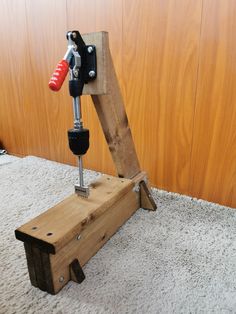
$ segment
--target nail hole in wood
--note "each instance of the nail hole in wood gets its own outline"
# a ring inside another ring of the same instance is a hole
[[[32,227],[32,230],[36,230],[38,228],[36,227]]]
[[[48,235],[46,236],[49,236],[54,235],[52,234],[54,233],[50,232],[46,234]]]

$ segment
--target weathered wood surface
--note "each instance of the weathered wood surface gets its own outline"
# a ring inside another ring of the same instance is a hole
[[[62,202],[27,223],[16,230],[16,237],[20,240],[24,242],[30,279],[32,284],[37,287],[52,294],[56,293],[70,280],[78,281],[70,266],[76,258],[82,266],[93,256],[140,206],[142,202],[148,206],[153,210],[153,204],[141,200],[143,191],[140,185],[146,180],[146,174],[142,172],[132,180],[114,177],[105,175],[95,182],[91,184],[91,193],[90,198],[86,199],[74,195],[70,196]]]
[[[92,94],[92,99],[102,127],[108,146],[117,170],[118,176],[127,178],[131,178],[138,174],[141,171],[134,144],[122,96],[120,90],[114,67],[109,48],[108,35],[106,32],[104,35],[104,55],[106,59],[106,68],[105,72],[107,76],[106,80],[107,88],[107,93],[103,95]]]

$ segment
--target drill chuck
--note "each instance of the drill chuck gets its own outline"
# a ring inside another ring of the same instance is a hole
[[[84,128],[80,129],[69,129],[68,132],[68,137],[70,150],[72,151],[74,155],[80,156],[86,154],[87,151],[89,147],[89,130]]]

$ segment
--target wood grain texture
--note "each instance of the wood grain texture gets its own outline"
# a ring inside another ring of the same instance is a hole
[[[90,185],[91,193],[89,198],[82,198],[75,194],[72,195],[22,226],[15,231],[17,239],[27,243],[25,247],[30,277],[32,284],[42,290],[53,294],[58,292],[70,279],[74,279],[70,271],[70,265],[77,258],[82,266],[96,253],[123,224],[140,206],[141,194],[138,190],[134,189],[135,184],[143,181],[145,177],[145,173],[141,173],[132,180],[125,179],[104,175]],[[44,242],[44,247],[38,246],[39,242]],[[151,203],[149,208],[154,208]]]
[[[66,163],[75,164],[76,160],[67,147],[67,130],[73,123],[71,100],[68,95],[66,83],[59,93],[53,93],[47,89],[48,80],[55,66],[66,50],[65,32],[69,29],[77,29],[84,33],[104,30],[109,32],[111,52],[123,96],[141,167],[148,172],[152,185],[168,190],[192,195],[234,207],[236,206],[235,133],[235,54],[236,38],[234,34],[235,24],[234,17],[236,8],[234,0],[178,0],[149,0],[145,1],[137,0],[53,0],[49,1],[11,0],[2,0],[0,26],[2,48],[1,52],[0,69],[2,74],[0,78],[0,140],[10,152],[22,155],[31,154]],[[115,175],[115,169],[95,110],[90,97],[84,96],[82,101],[84,122],[85,127],[89,127],[91,134],[91,146],[85,157],[85,167]]]
[[[28,153],[47,158],[64,162],[73,160],[68,149],[66,149],[67,143],[67,130],[72,124],[73,119],[70,96],[68,96],[66,83],[60,92],[61,97],[56,93],[51,92],[48,87],[48,81],[57,63],[62,57],[65,50],[65,36],[67,28],[66,21],[66,0],[37,1],[26,0],[27,32],[27,40],[30,55],[24,73],[25,77],[22,86],[24,98],[23,97],[25,112],[27,112],[26,131],[25,136],[27,143]]]
[[[195,196],[236,207],[236,100],[236,39],[235,35],[236,23],[235,15],[236,11],[236,2],[232,0],[227,1],[219,0],[206,0],[204,4],[201,38],[201,45],[199,65],[199,74],[197,90],[196,111],[194,125],[192,158],[191,159],[191,176],[189,193]]]
[[[59,251],[64,246],[74,237],[95,220],[106,212],[111,205],[121,199],[129,191],[131,191],[134,185],[132,181],[127,179],[122,179],[110,176],[104,175],[93,184],[91,186],[89,198],[80,197],[75,193],[58,204],[25,224],[16,230],[16,236],[19,240],[23,240],[25,235],[32,243],[41,241],[45,243],[45,248],[46,252],[55,253]]]
[[[124,104],[112,59],[109,48],[108,36],[108,32],[102,32],[104,44],[103,52],[106,60],[104,72],[106,73],[105,78],[107,82],[107,94],[101,95],[92,95],[92,99],[104,133],[109,149],[116,167],[116,170],[119,177],[126,178],[132,178],[141,171],[132,136]]]
[[[201,10],[201,1],[177,1],[147,0],[143,6],[143,1],[132,0],[124,2],[124,14],[123,18],[124,24],[124,37],[123,41],[124,59],[123,75],[125,80],[125,98],[136,145],[142,168],[149,174],[151,183],[161,188],[182,193],[188,193],[188,183],[190,167],[190,160],[195,93],[197,74],[198,47],[200,30]]]
[[[10,1],[4,0],[1,1],[0,24],[1,43],[0,78],[0,142],[10,151],[23,155],[27,154],[27,145],[25,141],[25,113],[23,103],[23,92],[21,88],[25,67],[29,53],[27,42],[27,30],[25,6],[25,0],[16,0]]]
[[[95,32],[91,33],[83,34],[82,37],[86,45],[94,45],[96,48],[96,52],[97,72],[97,76],[95,80],[89,82],[89,84],[85,84],[83,88],[83,95],[98,95],[107,94],[108,92],[108,83],[107,78],[109,73],[108,70],[107,63],[106,52],[109,48],[109,45],[108,40],[106,43],[105,37],[109,35],[108,34],[107,32]],[[104,35],[107,34],[106,36]]]
[[[92,256],[98,252],[98,251],[124,223],[128,219],[129,219],[139,207],[139,200],[136,194],[131,190],[123,196],[119,201],[115,203],[101,216],[89,225],[82,231],[80,240],[78,241],[75,237],[63,248],[55,255],[50,255],[52,274],[55,290],[57,292],[63,287],[70,278],[69,268],[68,265],[77,257],[82,267],[84,266]],[[61,284],[58,279],[62,274],[65,279]]]

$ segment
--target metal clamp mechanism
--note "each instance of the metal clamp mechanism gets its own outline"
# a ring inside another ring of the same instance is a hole
[[[68,133],[69,146],[72,152],[78,157],[79,173],[79,182],[75,184],[75,192],[79,195],[85,197],[89,197],[89,188],[84,185],[82,156],[86,153],[89,147],[89,130],[84,128],[83,127],[81,107],[80,97],[82,94],[84,85],[95,79],[97,75],[96,52],[96,47],[93,45],[86,45],[78,31],[69,31],[66,36],[68,41],[68,48],[64,57],[58,64],[49,82],[49,87],[54,91],[59,91],[69,70],[69,88],[70,94],[73,98],[74,128],[69,130]]]

